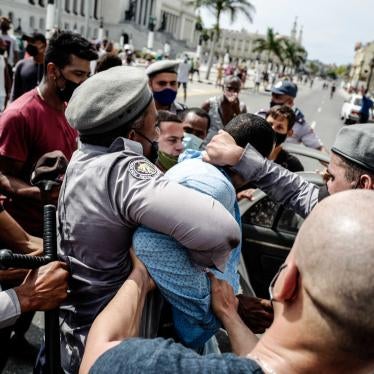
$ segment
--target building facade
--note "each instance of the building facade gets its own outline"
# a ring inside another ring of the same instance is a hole
[[[353,63],[351,68],[350,75],[350,82],[352,87],[359,88],[362,86],[366,87],[368,85],[371,87],[368,87],[371,92],[374,92],[374,71],[373,73],[374,65],[374,41],[366,44],[357,43],[355,47],[355,54]]]
[[[194,34],[196,19],[194,8],[185,0],[0,0],[0,15],[8,16],[12,20],[14,32],[21,34],[35,31],[44,32],[48,31],[48,26],[50,22],[57,28],[64,30],[71,30],[79,33],[90,39],[107,38],[115,42],[130,43],[137,49],[141,49],[147,45],[147,40],[150,23],[153,23],[154,35],[154,49],[163,49],[166,42],[171,46],[171,50],[194,48]],[[52,9],[51,16],[47,17],[47,8]]]

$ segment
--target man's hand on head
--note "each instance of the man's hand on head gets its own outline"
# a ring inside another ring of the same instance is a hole
[[[36,269],[30,271],[22,284],[14,289],[20,302],[21,312],[40,310],[50,310],[58,307],[67,297],[68,281],[69,274],[67,270],[67,265],[62,262],[55,261]]]
[[[226,131],[220,130],[217,135],[214,136],[207,146],[203,156],[203,160],[210,163],[221,166],[233,166],[237,164],[240,160],[244,150],[236,144],[235,140]]]
[[[252,297],[244,295],[238,295],[237,297],[239,301],[238,312],[240,317],[250,330],[256,334],[262,333],[270,326],[273,321],[274,315],[272,306],[269,300]]]
[[[225,281],[217,279],[212,273],[208,273],[208,276],[211,281],[211,302],[213,311],[219,320],[224,323],[225,319],[230,319],[233,315],[237,313],[238,304],[238,300],[235,295],[232,287]]]

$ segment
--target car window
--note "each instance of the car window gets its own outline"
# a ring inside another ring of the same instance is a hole
[[[273,226],[273,222],[277,212],[279,204],[276,203],[267,196],[265,196],[258,202],[250,208],[242,217],[242,223],[247,224],[260,226],[267,227],[271,228]]]
[[[362,99],[358,98],[357,97],[354,101],[354,105],[361,106],[362,104]]]
[[[292,233],[297,233],[300,227],[304,220],[300,215],[296,214],[293,210],[286,208],[282,211],[277,226],[277,231],[284,231]]]

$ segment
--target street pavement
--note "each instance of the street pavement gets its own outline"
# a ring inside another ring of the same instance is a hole
[[[304,113],[307,120],[312,126],[322,140],[326,148],[330,150],[337,132],[342,126],[342,122],[340,119],[340,110],[346,95],[343,91],[339,90],[331,100],[329,90],[322,90],[322,82],[315,82],[312,89],[307,85],[299,85],[298,97],[296,99],[296,105]],[[211,84],[194,82],[188,84],[188,95],[186,104],[190,107],[200,107],[205,100],[212,96],[218,95],[222,93],[222,89]],[[255,113],[261,109],[269,107],[270,97],[270,92],[264,91],[262,87],[259,93],[255,93],[249,83],[245,89],[241,92],[240,97],[246,104],[249,112]],[[24,357],[22,350],[17,350],[11,358],[3,372],[5,374],[29,374],[32,370],[32,362]],[[36,315],[26,337],[36,348],[39,345],[43,335],[43,322],[42,313],[36,313]],[[177,99],[182,102],[183,97],[181,88]]]

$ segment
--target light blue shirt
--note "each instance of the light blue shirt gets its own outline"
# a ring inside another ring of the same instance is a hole
[[[169,236],[151,230],[143,226],[137,229],[133,238],[133,245],[138,256],[142,260],[164,296],[173,305],[173,317],[176,330],[184,344],[194,348],[200,347],[212,336],[216,333],[220,325],[211,310],[210,289],[210,283],[206,273],[206,269],[200,266],[191,260],[191,251]],[[179,163],[166,172],[165,176],[170,180],[213,197],[225,207],[240,224],[240,214],[233,185],[223,171],[212,165],[202,161],[200,151],[187,150],[180,158]],[[239,277],[237,270],[240,259],[240,244],[230,254],[223,272],[215,269],[209,269],[220,279],[226,280],[233,288],[236,293],[239,289]],[[200,255],[204,257],[204,251],[199,251]],[[194,252],[193,260],[197,258]]]

